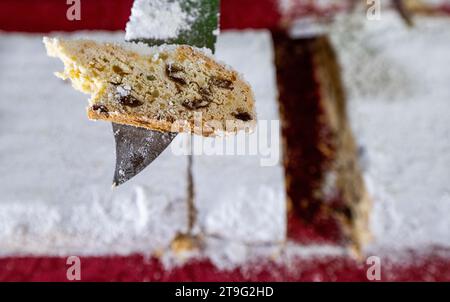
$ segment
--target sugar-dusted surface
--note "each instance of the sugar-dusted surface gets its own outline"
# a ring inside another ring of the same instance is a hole
[[[129,40],[143,38],[161,39],[174,38],[183,30],[189,30],[191,24],[196,18],[196,11],[192,11],[190,15],[181,5],[182,1],[178,0],[173,1],[159,0],[136,0],[133,5],[130,20],[127,24],[126,33],[126,39]]]
[[[114,143],[110,123],[88,121],[86,114],[86,96],[71,89],[70,84],[57,79],[52,73],[62,68],[57,60],[46,57],[41,36],[4,34],[0,36],[0,90],[2,95],[0,106],[0,254],[31,254],[93,254],[142,252],[146,254],[165,249],[177,233],[187,228],[186,202],[187,186],[187,157],[175,156],[168,149],[147,169],[125,186],[112,190],[111,186],[114,164]],[[107,40],[123,40],[123,33],[113,34],[92,34],[88,36]]]
[[[450,19],[418,17],[414,28],[408,29],[396,14],[386,11],[380,21],[368,21],[362,18],[351,18],[341,19],[331,33],[343,70],[349,101],[349,112],[352,125],[361,149],[365,177],[374,200],[374,211],[371,223],[375,239],[368,251],[372,251],[412,248],[419,249],[429,246],[450,247],[450,221],[448,217],[450,210],[450,131],[450,68]]]
[[[197,209],[198,224],[196,226],[200,232],[207,235],[237,242],[254,243],[264,242],[268,243],[279,242],[285,239],[286,219],[286,202],[284,178],[284,172],[280,160],[281,150],[278,108],[276,97],[275,78],[273,59],[273,49],[270,34],[264,31],[258,32],[227,32],[221,35],[217,45],[217,57],[243,74],[254,90],[258,122],[258,131],[249,135],[240,134],[239,137],[245,140],[256,149],[264,143],[268,143],[269,149],[265,150],[272,152],[273,157],[270,161],[267,156],[260,153],[265,151],[260,148],[258,154],[250,155],[247,151],[245,155],[228,154],[222,155],[198,155],[194,157],[193,169],[195,202]],[[200,140],[197,136],[194,141],[194,146],[210,146],[216,144],[225,148],[237,142],[236,137],[205,138]],[[264,125],[268,127],[273,135],[262,132]],[[273,120],[277,121],[274,127],[266,123]]]

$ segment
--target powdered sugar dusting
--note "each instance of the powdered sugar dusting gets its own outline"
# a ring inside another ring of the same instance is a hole
[[[132,8],[130,20],[127,24],[126,29],[126,39],[129,40],[144,38],[149,39],[165,39],[177,37],[180,32],[188,30],[197,17],[198,13],[195,9],[189,12],[181,7],[182,1],[178,0],[174,0],[170,1],[166,0],[135,0]]]
[[[202,233],[227,240],[252,244],[264,242],[274,244],[284,241],[286,237],[286,198],[284,178],[284,171],[281,161],[276,162],[271,166],[261,166],[261,154],[249,155],[200,155],[194,157],[193,166],[195,199],[198,215],[197,226]],[[242,73],[249,82],[255,93],[256,110],[260,124],[268,120],[279,120],[278,107],[276,96],[275,72],[273,62],[273,50],[270,33],[266,31],[250,31],[246,32],[227,32],[222,34],[217,44],[217,57],[229,64]],[[194,145],[232,145],[236,138],[226,136],[214,138],[194,138]],[[238,137],[254,143],[253,147],[257,149],[257,145],[263,139],[258,139],[258,129],[250,134],[239,133]],[[271,140],[273,153],[281,154],[281,142]],[[253,53],[251,57],[241,56],[243,51]],[[276,137],[280,137],[280,128],[270,130],[276,132]]]
[[[293,266],[301,259],[305,259],[333,257],[348,257],[346,249],[341,246],[321,244],[315,245],[302,245],[292,242],[287,242],[284,244],[254,244],[250,245],[236,240],[226,240],[218,238],[206,237],[202,250],[197,250],[186,252],[182,255],[175,256],[168,252],[160,258],[166,267],[173,267],[185,264],[187,259],[194,259],[198,260],[207,259],[211,261],[216,267],[222,270],[231,270],[238,267],[243,271],[253,272],[254,273],[266,267],[269,262],[271,266],[279,265],[284,267],[293,272],[299,273],[304,267]]]
[[[124,97],[130,95],[131,91],[131,87],[128,85],[123,86],[119,85],[118,85],[116,89],[117,97]]]

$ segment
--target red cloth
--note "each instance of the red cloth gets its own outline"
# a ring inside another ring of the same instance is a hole
[[[0,4],[0,30],[32,32],[69,31],[84,29],[113,30],[124,30],[129,17],[133,0],[81,0],[81,20],[77,21],[69,21],[66,17],[66,12],[69,7],[64,0],[44,0],[40,1],[34,0],[2,0]],[[278,24],[280,16],[276,7],[276,1],[272,0],[221,0],[221,29],[266,28],[275,28]]]
[[[104,257],[81,257],[81,281],[367,281],[366,272],[369,265],[346,258],[329,257],[325,259],[297,259],[285,266],[272,263],[250,265],[250,268],[240,269],[234,269],[230,271],[220,271],[208,261],[194,261],[183,266],[167,271],[157,259],[145,259],[141,254],[123,257],[118,256]],[[450,262],[446,251],[435,248],[419,255],[413,252],[408,252],[401,255],[404,264],[398,264],[398,260],[394,262],[383,257],[381,259],[381,281],[450,281]],[[67,281],[66,274],[67,267],[66,258],[48,257],[38,257],[16,258],[0,258],[0,281]]]

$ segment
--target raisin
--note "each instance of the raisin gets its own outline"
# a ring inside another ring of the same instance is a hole
[[[168,68],[170,72],[175,73],[184,71],[184,70],[183,66],[182,66],[178,64],[175,63],[171,64],[167,64],[166,68],[167,67]]]
[[[179,73],[183,72],[184,70],[182,66],[177,64],[167,64],[166,67],[166,75],[172,80],[177,83],[182,85],[186,85],[187,83],[186,81]]]
[[[184,78],[183,78],[179,76],[173,75],[169,75],[169,78],[175,82],[182,85],[186,85],[187,84]]]
[[[186,100],[182,102],[182,105],[186,108],[193,110],[206,107],[210,104],[210,100],[206,98],[202,98],[200,99],[190,100]]]
[[[201,95],[209,97],[211,95],[211,91],[210,90],[208,86],[208,88],[204,87],[203,87],[199,89],[199,92]]]
[[[252,120],[252,116],[247,112],[236,112],[238,113],[233,113],[233,116],[238,119],[244,121],[248,121]]]
[[[120,67],[116,65],[113,65],[112,68],[113,72],[115,72],[115,73],[120,75],[121,76],[127,75],[128,73],[126,72]]]
[[[175,118],[172,116],[167,116],[166,119],[168,122],[173,123],[175,122]]]
[[[92,106],[92,110],[95,111],[97,111],[101,113],[107,113],[109,112],[107,107],[105,105],[101,105],[95,104]]]
[[[222,78],[212,76],[210,80],[211,84],[220,88],[227,89],[233,89],[233,82],[230,80]]]
[[[118,100],[120,104],[125,106],[132,107],[137,107],[143,105],[143,102],[137,99],[131,95],[126,95],[128,96],[123,96],[118,99],[120,100]]]
[[[147,74],[146,79],[150,81],[153,81],[157,78],[153,75],[148,75]]]
[[[211,101],[210,100],[206,98],[201,98],[203,99],[198,100],[198,102],[196,102],[196,106],[199,108],[206,107],[210,104]]]

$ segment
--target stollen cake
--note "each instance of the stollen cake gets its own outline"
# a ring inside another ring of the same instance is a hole
[[[252,129],[255,123],[254,99],[250,86],[241,78],[237,72],[215,61],[211,56],[196,48],[185,45],[164,45],[156,47],[149,47],[143,44],[124,43],[120,44],[102,43],[89,40],[68,40],[53,38],[43,38],[49,56],[59,57],[65,65],[65,71],[56,75],[64,79],[70,78],[75,89],[92,95],[87,110],[89,119],[103,120],[161,131],[180,132],[190,132],[207,136],[225,133],[233,133],[243,129]]]

